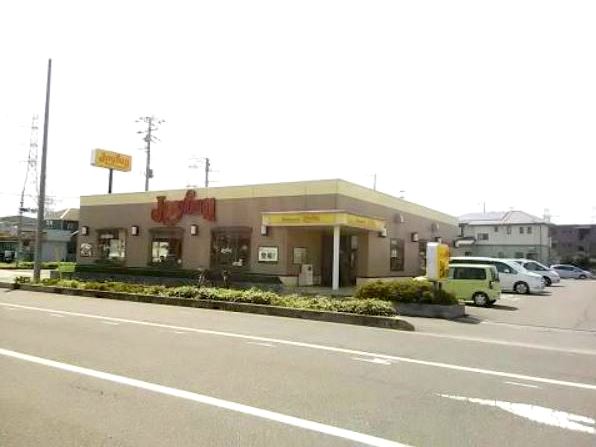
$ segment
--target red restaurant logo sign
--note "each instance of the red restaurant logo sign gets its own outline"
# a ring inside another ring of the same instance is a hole
[[[188,189],[183,200],[175,201],[168,201],[165,196],[157,196],[157,207],[151,210],[151,217],[153,221],[169,225],[175,225],[181,220],[184,215],[200,215],[208,221],[215,221],[215,198],[196,199],[196,192]]]

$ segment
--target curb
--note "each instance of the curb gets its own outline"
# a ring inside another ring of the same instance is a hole
[[[50,293],[126,301],[179,306],[240,312],[282,317],[296,318],[373,327],[409,331],[415,331],[414,326],[410,323],[395,317],[374,316],[335,312],[330,312],[315,310],[305,310],[257,304],[207,300],[199,300],[183,298],[174,298],[149,295],[141,295],[118,292],[77,289],[49,286],[36,286],[28,284],[23,284],[0,282],[0,288],[17,289],[26,291]]]

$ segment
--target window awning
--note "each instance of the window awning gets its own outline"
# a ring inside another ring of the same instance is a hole
[[[377,218],[359,215],[340,210],[317,210],[313,211],[268,212],[262,213],[262,225],[273,227],[332,227],[336,225],[372,231],[383,231],[386,227],[386,221]]]

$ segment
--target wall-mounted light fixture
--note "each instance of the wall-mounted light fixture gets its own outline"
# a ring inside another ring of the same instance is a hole
[[[191,224],[190,229],[190,233],[193,237],[194,236],[198,235],[199,231],[198,225],[194,224]]]
[[[388,237],[387,236],[387,230],[388,229],[384,228],[379,232],[379,237],[384,238]]]
[[[411,235],[411,241],[414,242],[418,242],[419,240],[419,234],[416,232],[412,232]]]
[[[137,225],[132,225],[130,231],[132,236],[138,236],[139,234],[139,226]]]
[[[87,226],[82,226],[80,229],[80,234],[84,236],[87,236],[89,233],[89,227]]]
[[[268,234],[268,226],[264,225],[261,225],[261,235],[263,236],[267,236]]]

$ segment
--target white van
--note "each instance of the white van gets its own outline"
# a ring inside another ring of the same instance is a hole
[[[485,264],[494,265],[499,273],[501,287],[503,291],[512,291],[519,294],[524,294],[540,292],[544,291],[545,285],[544,280],[542,276],[528,271],[516,262],[504,259],[485,257],[452,257],[449,264]]]

